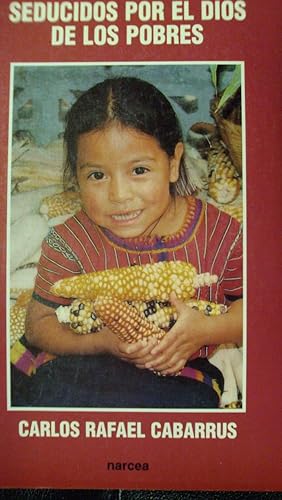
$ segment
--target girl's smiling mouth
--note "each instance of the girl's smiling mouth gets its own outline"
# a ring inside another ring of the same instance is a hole
[[[133,221],[139,217],[142,212],[142,210],[136,210],[134,211],[126,212],[122,213],[112,214],[111,217],[114,221],[124,223]]]

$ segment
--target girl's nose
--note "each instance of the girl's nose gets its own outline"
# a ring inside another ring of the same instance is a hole
[[[109,190],[109,200],[113,202],[122,202],[128,199],[130,199],[131,195],[130,185],[129,184],[123,176],[116,176],[111,179]]]

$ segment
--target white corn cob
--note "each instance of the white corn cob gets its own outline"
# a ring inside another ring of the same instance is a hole
[[[91,332],[96,332],[100,330],[103,325],[101,319],[97,317],[94,311],[94,305],[92,301],[87,301],[81,302],[78,298],[71,304],[69,320],[71,328],[78,333],[85,334]]]
[[[152,301],[147,302],[133,302],[131,303],[141,316],[152,322],[162,329],[169,330],[177,319],[176,309],[168,302]],[[227,312],[227,306],[204,300],[190,300],[185,302],[189,307],[198,310],[209,316],[214,316]]]
[[[96,303],[89,301],[81,301],[77,299],[69,306],[60,306],[56,311],[59,322],[68,323],[73,331],[77,333],[85,333],[98,332],[104,326],[102,319],[98,315],[98,298]],[[131,307],[125,309],[131,318],[131,316],[135,318],[137,312],[141,318],[153,324],[164,331],[168,331],[177,320],[177,314],[175,308],[171,306],[169,302],[149,301],[145,302],[137,302],[125,303]],[[218,315],[227,312],[227,306],[203,300],[190,300],[185,303],[193,308],[198,310],[209,316]],[[119,308],[117,308],[114,299],[102,297],[103,307],[107,302],[107,311],[111,311],[116,320],[124,309],[119,300]],[[139,320],[137,326],[139,325]]]
[[[214,316],[226,313],[228,309],[227,305],[221,304],[217,304],[217,303],[204,300],[191,300],[186,303],[192,308],[198,310],[204,313],[205,315],[210,316]]]
[[[171,261],[144,265],[119,268],[97,272],[89,273],[57,281],[51,288],[52,293],[58,296],[62,296],[68,298],[79,298],[83,299],[94,300],[100,295],[117,298],[121,300],[136,301],[156,300],[165,301],[169,300],[171,292],[175,292],[177,296],[183,300],[191,299],[195,293],[195,287],[210,285],[217,281],[217,276],[206,273],[198,276],[195,267],[190,264],[179,261]]]
[[[169,302],[163,302],[157,301],[151,300],[153,301],[139,302],[132,302],[130,303],[136,310],[140,315],[148,321],[153,323],[163,330],[168,331],[177,318],[175,309],[171,306]]]

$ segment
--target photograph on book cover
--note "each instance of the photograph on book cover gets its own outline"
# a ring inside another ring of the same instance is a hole
[[[243,333],[243,290],[246,286],[243,235],[245,183],[244,63],[228,62],[136,64],[12,64],[10,83],[10,154],[8,199],[9,235],[7,250],[7,310],[9,314],[7,325],[7,399],[9,409],[87,410],[184,412],[195,411],[246,411],[246,327]]]
[[[0,249],[2,293],[0,304],[1,332],[0,366],[1,488],[78,488],[189,490],[281,490],[281,427],[278,409],[281,377],[280,292],[277,233],[281,223],[280,115],[281,69],[279,58],[280,22],[278,1],[232,0],[110,1],[0,1],[1,106]],[[242,344],[236,335],[238,324],[243,330]]]

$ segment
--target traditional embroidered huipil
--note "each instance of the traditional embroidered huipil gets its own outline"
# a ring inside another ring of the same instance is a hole
[[[52,307],[69,304],[72,300],[54,296],[49,289],[57,280],[74,275],[118,267],[157,262],[164,260],[179,260],[192,263],[196,268],[198,273],[209,272],[218,276],[218,283],[198,289],[196,298],[227,304],[232,300],[242,296],[242,238],[241,227],[237,221],[215,207],[189,195],[187,199],[187,208],[185,220],[180,230],[173,234],[166,236],[135,237],[126,239],[118,237],[106,229],[100,227],[90,220],[83,210],[79,212],[64,223],[51,229],[43,243],[34,292],[34,298]],[[206,357],[213,349],[213,345],[200,350],[196,355]]]

